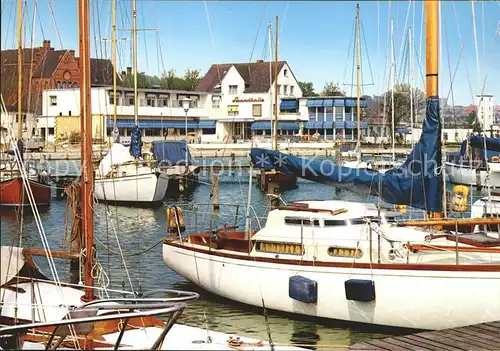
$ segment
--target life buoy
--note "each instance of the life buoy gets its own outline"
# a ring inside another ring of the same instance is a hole
[[[452,211],[457,212],[466,212],[468,209],[468,202],[469,188],[463,185],[458,185],[453,188],[453,190],[451,202],[451,207]]]
[[[167,232],[172,233],[184,232],[185,230],[185,226],[183,217],[182,210],[181,208],[177,206],[172,206],[174,207],[168,207],[166,210],[167,228]]]

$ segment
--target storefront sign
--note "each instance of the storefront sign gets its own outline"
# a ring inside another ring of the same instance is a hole
[[[235,103],[253,102],[264,102],[264,99],[259,97],[260,98],[254,98],[240,99],[239,97],[235,97],[232,102]]]

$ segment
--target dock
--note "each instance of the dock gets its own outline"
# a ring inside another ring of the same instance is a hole
[[[436,331],[428,331],[404,336],[400,336],[378,339],[374,339],[352,345],[348,350],[389,350],[393,351],[416,350],[500,350],[500,321],[485,323],[468,326]]]

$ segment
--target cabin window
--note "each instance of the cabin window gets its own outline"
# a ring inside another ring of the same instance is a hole
[[[354,225],[358,225],[363,224],[366,222],[361,218],[354,218],[356,219],[344,220],[324,220],[324,225],[325,227],[330,226],[337,226]]]
[[[302,245],[295,243],[273,242],[256,242],[255,249],[256,247],[256,251],[261,252],[279,254],[302,255],[304,254],[304,249]]]
[[[292,217],[285,217],[285,224],[292,225],[298,225],[307,226],[311,226],[311,219]],[[319,220],[316,219],[312,221],[312,225],[315,226],[319,227]]]
[[[358,248],[353,248],[337,246],[330,246],[328,249],[328,254],[333,257],[340,257],[357,258],[361,258],[363,254],[362,250]]]

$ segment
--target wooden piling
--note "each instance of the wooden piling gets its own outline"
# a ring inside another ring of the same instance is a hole
[[[211,192],[210,196],[214,211],[218,211],[220,206],[219,197],[219,180],[218,176],[216,172],[212,172],[211,175],[211,181],[212,185]]]

